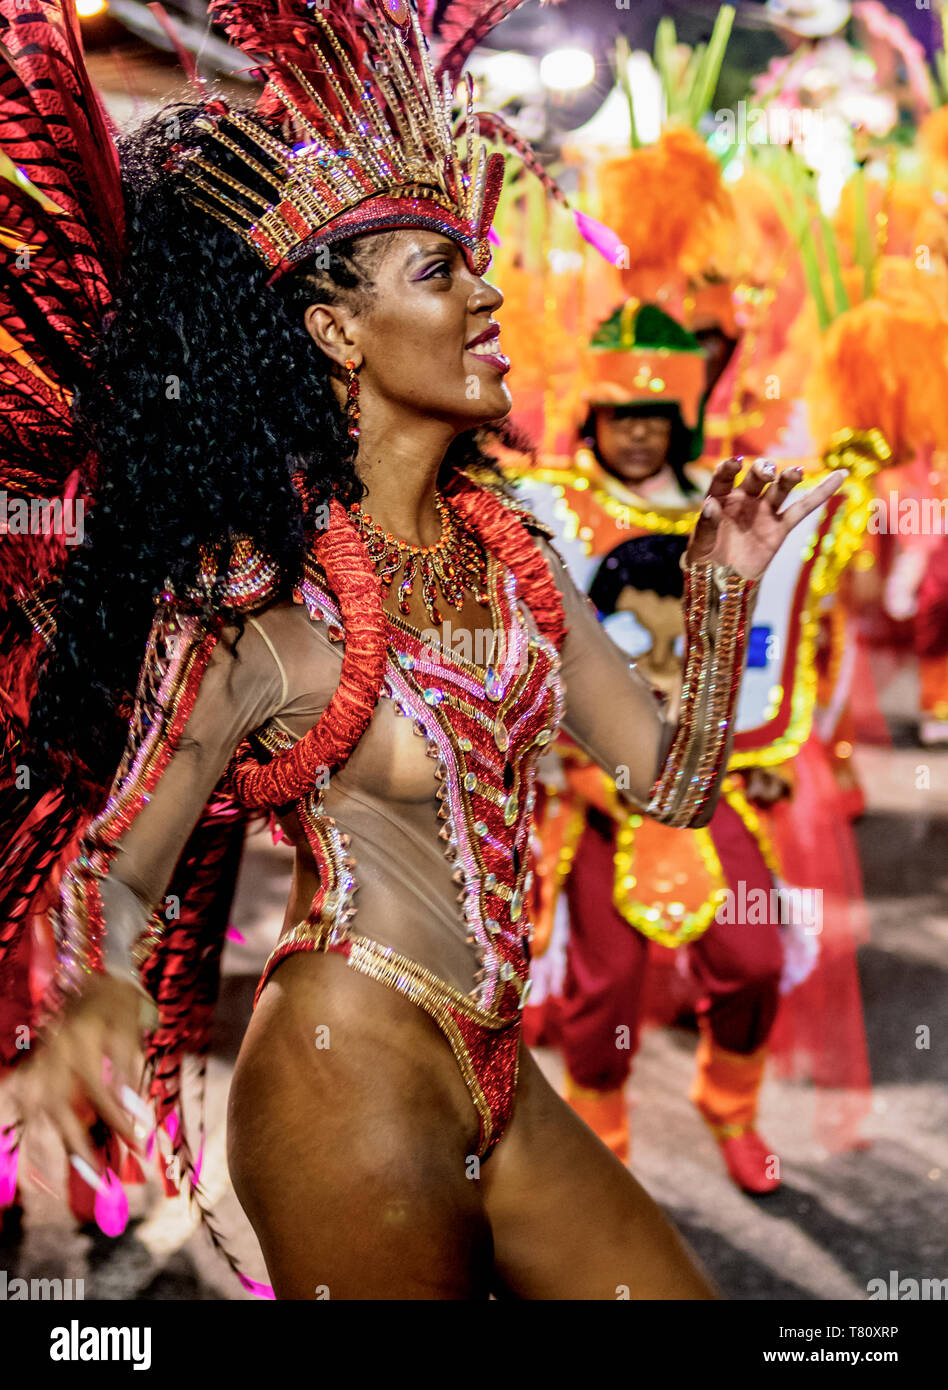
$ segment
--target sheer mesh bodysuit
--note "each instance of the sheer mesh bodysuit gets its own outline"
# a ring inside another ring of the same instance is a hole
[[[504,1133],[515,1095],[521,1010],[528,986],[529,833],[535,764],[558,725],[611,775],[626,767],[631,786],[649,787],[667,743],[652,691],[608,637],[550,546],[538,539],[562,594],[569,631],[558,657],[518,597],[514,575],[491,556],[489,574],[495,632],[504,636],[492,668],[427,648],[409,625],[390,618],[387,677],[370,725],[346,763],[305,802],[309,838],[295,813],[282,822],[297,850],[294,881],[280,942],[269,960],[260,988],[285,955],[298,950],[333,950],[345,955],[350,966],[396,989],[434,1016],[452,1047],[480,1119],[480,1156],[485,1158]],[[186,841],[238,744],[249,734],[272,752],[289,747],[315,723],[337,686],[344,639],[332,594],[308,582],[293,595],[249,616],[233,657],[229,642],[216,644],[180,740],[144,807],[121,836],[99,888],[109,951],[137,939],[156,910]]]

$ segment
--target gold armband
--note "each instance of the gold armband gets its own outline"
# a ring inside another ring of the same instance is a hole
[[[671,826],[689,826],[699,820],[714,790],[722,768],[745,659],[750,610],[759,581],[746,579],[730,566],[682,563],[684,586],[685,652],[679,723],[669,754],[652,788],[646,814]]]

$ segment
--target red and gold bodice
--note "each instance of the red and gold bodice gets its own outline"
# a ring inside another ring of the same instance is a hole
[[[389,644],[382,694],[401,718],[409,719],[433,763],[434,790],[431,834],[441,841],[464,921],[466,939],[478,960],[473,1001],[483,1010],[512,1017],[527,997],[530,926],[526,904],[531,884],[529,841],[536,761],[552,738],[563,712],[557,650],[537,629],[518,596],[514,573],[492,559],[487,571],[494,630],[472,635],[472,642],[486,637],[485,652],[465,650],[465,642],[442,642],[396,617],[388,616]],[[320,886],[309,921],[328,933],[327,942],[335,945],[346,938],[357,904],[359,850],[325,812],[322,796],[309,799],[305,817],[320,873]],[[311,617],[337,632],[340,616],[334,598],[311,576],[297,590]]]

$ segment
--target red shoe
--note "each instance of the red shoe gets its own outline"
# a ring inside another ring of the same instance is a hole
[[[779,1158],[769,1149],[755,1129],[747,1127],[737,1133],[717,1135],[717,1141],[732,1181],[743,1191],[753,1195],[765,1195],[778,1189],[782,1181],[773,1170],[779,1171]]]

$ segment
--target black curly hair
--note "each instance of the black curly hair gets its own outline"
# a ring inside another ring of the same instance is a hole
[[[687,547],[687,537],[652,533],[628,539],[616,546],[604,559],[597,570],[589,590],[590,599],[602,616],[614,613],[621,591],[628,586],[640,591],[651,591],[660,597],[682,598],[684,579],[679,560]]]
[[[62,579],[55,643],[44,665],[30,719],[30,736],[41,771],[88,799],[90,787],[106,789],[122,754],[130,693],[134,691],[157,596],[166,584],[180,594],[197,583],[202,545],[218,545],[217,577],[202,609],[208,622],[223,620],[242,630],[242,618],[226,605],[225,584],[235,538],[249,535],[258,551],[276,566],[284,593],[298,580],[323,502],[335,497],[345,504],[365,494],[354,467],[356,450],[330,382],[331,362],[315,347],[302,322],[308,305],[373,294],[372,268],[388,232],[337,242],[269,287],[267,266],[237,234],[180,196],[186,182],[170,157],[172,144],[201,148],[210,137],[200,126],[201,106],[175,103],[119,143],[127,210],[128,244],[123,274],[96,352],[92,386],[76,391],[74,417],[90,452],[82,483],[94,499],[83,544],[72,551]],[[492,465],[480,432],[468,432],[453,441],[442,470]],[[292,475],[301,474],[312,505],[305,515]]]

